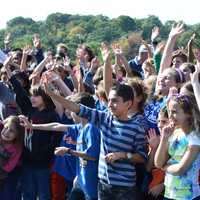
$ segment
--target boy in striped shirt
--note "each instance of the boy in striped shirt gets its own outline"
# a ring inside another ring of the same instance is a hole
[[[147,143],[145,133],[145,128],[140,126],[139,122],[133,119],[128,117],[128,112],[132,105],[134,98],[133,90],[130,86],[123,84],[118,85],[112,88],[109,93],[108,106],[109,111],[104,112],[89,108],[85,106],[77,104],[58,95],[49,90],[47,84],[45,84],[47,93],[55,100],[61,103],[66,108],[79,115],[80,117],[87,118],[90,122],[95,124],[101,131],[101,148],[99,164],[99,182],[98,195],[100,200],[138,200],[136,185],[136,178],[135,163],[144,163],[147,158]]]

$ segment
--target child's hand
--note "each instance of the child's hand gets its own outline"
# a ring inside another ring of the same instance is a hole
[[[153,187],[154,188],[149,189],[149,192],[148,193],[152,195],[152,196],[156,198],[161,194],[162,194],[162,193],[164,190],[164,185],[165,184],[161,183],[160,184]]]
[[[150,129],[148,132],[148,134],[147,139],[149,144],[151,148],[151,149],[156,150],[160,142],[160,136],[156,134],[156,133],[155,129]]]
[[[78,144],[77,143],[76,141],[72,139],[72,137],[65,135],[64,135],[63,139],[66,143],[74,145]]]
[[[170,124],[164,127],[161,133],[161,139],[167,140],[172,134],[175,128],[175,125],[172,123],[170,123]]]
[[[33,127],[31,121],[30,123],[27,117],[23,115],[19,115],[20,123],[22,126],[28,129],[32,129]]]
[[[56,147],[54,153],[55,155],[59,156],[63,156],[68,153],[70,153],[70,150],[72,149],[65,147]]]
[[[122,159],[126,157],[125,154],[125,153],[120,152],[116,152],[114,153],[108,153],[105,157],[106,162],[113,164],[115,161]]]

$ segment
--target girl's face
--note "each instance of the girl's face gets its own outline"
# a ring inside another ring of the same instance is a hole
[[[171,122],[176,126],[181,128],[182,127],[188,124],[188,118],[192,116],[189,116],[189,114],[186,114],[181,107],[176,101],[172,100],[170,100],[168,106],[169,117]]]
[[[169,121],[169,119],[165,117],[161,114],[159,114],[158,117],[158,123],[157,121],[158,125],[158,128],[161,133],[163,128],[164,127],[167,125],[168,125]]]
[[[43,109],[45,106],[44,102],[41,96],[36,96],[32,95],[31,97],[31,101],[32,105],[34,108]]]
[[[172,87],[177,87],[177,84],[174,76],[171,73],[170,74],[168,70],[164,70],[164,71],[158,78],[158,88],[159,92],[160,92],[165,95],[168,95],[169,89]]]
[[[8,122],[7,121],[4,125],[4,127],[2,131],[1,132],[1,138],[5,141],[9,142],[13,141],[16,137],[16,134],[15,127]]]

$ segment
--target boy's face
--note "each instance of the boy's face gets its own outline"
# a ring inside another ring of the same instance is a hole
[[[128,101],[124,102],[122,98],[122,97],[116,95],[116,91],[115,90],[111,90],[109,94],[108,105],[108,107],[111,113],[118,118],[127,117],[127,114],[129,109],[131,105],[130,106],[130,101]]]
[[[158,121],[157,122],[159,131],[162,132],[162,129],[166,126],[168,125],[169,121],[169,119],[165,117],[161,114],[159,114],[158,117]]]

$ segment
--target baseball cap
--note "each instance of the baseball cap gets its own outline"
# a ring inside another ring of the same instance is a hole
[[[144,52],[148,52],[148,50],[146,46],[142,44],[143,45],[140,45],[139,49],[139,53]]]

